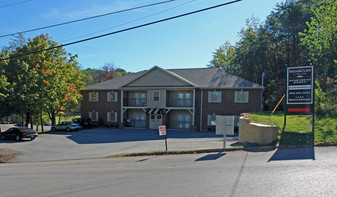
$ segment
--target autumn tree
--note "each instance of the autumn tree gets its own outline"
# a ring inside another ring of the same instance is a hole
[[[29,38],[27,43],[22,47],[17,48],[8,55],[10,59],[4,61],[6,77],[7,77],[12,91],[6,99],[5,103],[7,104],[6,108],[10,109],[11,113],[26,114],[27,120],[27,124],[30,117],[34,114],[45,112],[49,114],[53,125],[55,124],[55,115],[70,108],[78,103],[81,96],[79,91],[83,86],[83,81],[81,83],[82,73],[77,70],[78,63],[75,56],[68,53],[47,35],[42,34],[33,38]]]

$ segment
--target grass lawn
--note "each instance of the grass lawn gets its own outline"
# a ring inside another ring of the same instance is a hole
[[[289,145],[308,144],[312,144],[312,116],[304,115],[287,115],[285,131],[279,133],[279,144]],[[315,117],[315,129],[314,138],[315,144],[333,143],[337,143],[337,120],[334,118],[323,117],[325,118]],[[257,112],[249,115],[250,119],[254,122],[278,126],[282,130],[284,123],[284,112],[275,112],[272,116],[270,112]]]

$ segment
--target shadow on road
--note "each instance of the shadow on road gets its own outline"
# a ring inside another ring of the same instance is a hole
[[[48,134],[57,135],[68,135],[67,138],[79,144],[88,144],[111,143],[123,142],[142,141],[163,140],[164,138],[163,136],[159,136],[158,130],[142,129],[117,129],[100,128],[96,129],[84,130],[70,132],[60,131],[50,132],[43,135],[50,135]],[[168,130],[167,133],[167,138],[191,139],[204,138],[219,138],[219,136],[216,136],[214,132],[208,132],[172,131]]]
[[[315,160],[315,151],[313,145],[312,147],[308,147],[292,148],[279,148],[273,155],[269,160],[268,162],[273,161],[292,160],[305,160],[310,159]]]
[[[199,158],[194,161],[203,161],[216,160],[220,158],[225,155],[227,154],[225,153],[219,152],[221,153],[213,154],[209,154],[200,158]]]

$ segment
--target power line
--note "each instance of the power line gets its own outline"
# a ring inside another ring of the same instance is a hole
[[[32,32],[35,31],[50,28],[60,26],[73,23],[79,22],[87,20],[101,17],[120,13],[134,10],[144,8],[153,6],[162,4],[171,2],[177,0],[169,0],[160,2],[157,3],[149,4],[132,8],[111,12],[103,14],[90,17],[88,17],[71,21],[61,23],[47,26],[42,27],[28,30],[22,31],[20,32],[3,35],[0,36],[0,38],[11,36],[16,34]]]
[[[11,6],[24,3],[31,1],[33,0],[26,0],[24,1],[18,2],[5,5],[0,6],[0,8],[8,7]]]
[[[126,25],[144,19],[160,14],[168,11],[171,10],[175,9],[182,6],[186,5],[195,1],[198,1],[196,0],[192,0],[187,2],[186,2],[182,4],[169,8],[155,13],[133,20],[111,27],[101,30],[91,33],[85,35],[79,36],[62,41],[65,42],[73,40],[78,39],[88,36],[89,36],[106,31],[112,29]]]
[[[45,51],[72,45],[88,41],[96,39],[103,37],[120,33],[148,26],[167,21],[175,19],[194,14],[201,12],[207,11],[213,9],[225,6],[242,1],[243,0],[237,0],[233,1],[202,9],[183,14],[167,18],[148,23],[132,27],[124,29],[109,33],[81,40],[72,42],[66,44],[60,45],[53,47],[48,48],[43,50],[34,51],[20,55],[17,56],[0,59],[0,61],[5,60],[16,58],[17,58],[35,53],[39,53]]]

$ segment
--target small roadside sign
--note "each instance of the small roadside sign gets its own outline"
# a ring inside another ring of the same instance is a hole
[[[159,134],[160,136],[165,135],[166,135],[166,126],[165,125],[163,126],[159,126]]]
[[[160,126],[158,127],[159,131],[159,135],[161,136],[165,136],[165,147],[167,152],[168,150],[167,145],[167,141],[166,126],[164,125],[162,126]]]

